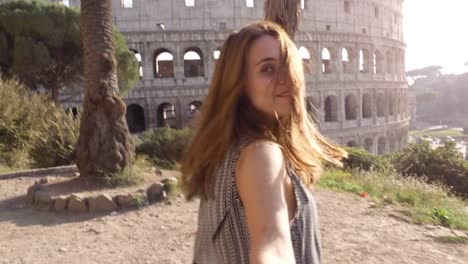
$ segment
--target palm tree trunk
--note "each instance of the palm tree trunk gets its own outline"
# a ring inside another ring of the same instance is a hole
[[[116,60],[114,56],[113,27],[111,0],[81,0],[81,28],[84,51],[84,60],[85,96],[83,106],[83,112],[80,127],[80,134],[76,151],[76,163],[82,176],[100,177],[104,176],[109,177],[123,170],[134,158],[134,145],[125,119],[126,105],[119,96],[116,69]]]
[[[301,12],[300,4],[300,0],[266,0],[264,5],[265,19],[266,20],[274,22],[280,25],[288,34],[293,40],[298,29]]]

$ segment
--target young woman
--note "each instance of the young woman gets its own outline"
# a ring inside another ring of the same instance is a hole
[[[194,264],[228,264],[291,263],[318,264],[321,260],[320,234],[315,201],[308,187],[315,183],[321,171],[321,164],[328,162],[340,165],[340,159],[347,154],[340,148],[329,143],[317,130],[306,111],[304,76],[302,62],[295,45],[279,26],[270,22],[260,22],[248,26],[228,37],[216,65],[209,93],[201,109],[194,138],[186,151],[182,165],[183,185],[188,199],[200,197],[198,228],[195,244]]]

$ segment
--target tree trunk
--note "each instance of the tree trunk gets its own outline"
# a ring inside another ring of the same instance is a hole
[[[298,29],[301,13],[300,0],[266,0],[264,6],[265,20],[271,21],[276,23],[280,25],[288,34],[293,40]]]
[[[83,40],[84,54],[84,74],[85,94],[82,117],[80,127],[80,134],[76,151],[76,163],[81,175],[85,177],[111,177],[122,170],[134,160],[134,145],[125,119],[126,105],[119,97],[116,69],[116,60],[114,56],[113,27],[111,7],[111,0],[81,0],[81,32]]]

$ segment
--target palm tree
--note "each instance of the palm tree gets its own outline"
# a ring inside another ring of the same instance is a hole
[[[119,96],[116,69],[116,60],[114,55],[113,26],[111,0],[81,0],[81,32],[83,40],[84,54],[84,64],[85,94],[82,117],[80,127],[80,134],[76,150],[76,163],[81,175],[85,177],[111,177],[122,170],[134,160],[134,145],[125,119],[126,105]]]
[[[276,23],[283,27],[292,39],[294,39],[295,35],[298,30],[299,22],[301,14],[300,9],[301,11],[300,5],[302,0],[266,0],[264,5],[265,19]]]

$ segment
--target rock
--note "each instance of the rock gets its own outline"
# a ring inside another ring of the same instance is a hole
[[[136,202],[135,204],[135,199],[134,195],[130,194],[125,194],[127,195],[118,195],[115,199],[115,200],[117,204],[120,208],[133,208],[137,207]]]
[[[35,192],[34,199],[34,204],[37,209],[45,210],[49,210],[53,207],[54,203],[54,200],[50,192],[49,192],[45,190],[39,190]]]
[[[114,202],[112,198],[109,194],[102,194],[95,197],[93,197],[89,198],[88,202],[89,206],[89,211],[92,212],[111,212],[117,210],[117,206]]]
[[[155,175],[158,177],[162,177],[163,173],[162,172],[159,168],[154,168]]]
[[[58,251],[62,252],[66,252],[68,250],[66,248],[62,247],[58,249],[60,250]]]
[[[452,233],[457,236],[460,237],[468,237],[467,233],[466,235],[465,232],[458,230],[452,230]]]
[[[39,181],[40,184],[47,184],[48,182],[48,178],[47,177],[45,178],[41,178]]]
[[[75,172],[73,175],[75,176],[73,177],[79,177],[80,175],[80,173],[79,172]]]
[[[147,192],[147,196],[150,203],[158,202],[162,200],[163,199],[162,194],[162,193],[164,190],[164,184],[160,183],[154,183],[148,188]]]
[[[57,197],[54,199],[55,201],[54,203],[55,211],[60,212],[62,212],[66,210],[68,201],[66,197]]]
[[[85,200],[82,198],[74,194],[68,198],[68,210],[69,212],[78,213],[83,213],[88,212],[88,208]]]

